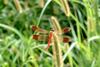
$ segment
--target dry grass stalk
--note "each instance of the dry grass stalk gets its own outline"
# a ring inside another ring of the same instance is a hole
[[[63,10],[66,16],[70,16],[70,8],[68,2],[68,0],[60,0],[61,4],[62,4]]]
[[[14,3],[16,7],[17,11],[22,12],[22,8],[20,4],[19,0],[13,0]]]
[[[53,45],[53,52],[54,64],[55,66],[53,67],[63,67],[63,63],[62,54],[60,46],[61,41],[60,38],[61,38],[58,33],[58,32],[61,33],[62,33],[60,25],[58,21],[55,17],[52,16],[51,19],[52,22],[51,22],[53,30],[54,30],[53,35],[52,45],[53,43],[52,47]]]
[[[24,6],[25,4],[25,9],[28,9],[29,7],[28,8],[29,0],[25,0]]]
[[[55,32],[53,32],[53,53],[54,63],[55,67],[63,67],[62,52],[61,51],[59,38]]]
[[[54,31],[60,33],[58,34],[62,34],[62,33],[61,27],[56,17],[52,16],[51,19],[51,24]]]
[[[8,0],[3,0],[3,2],[6,6],[8,4]]]
[[[39,3],[39,5],[42,9],[44,7],[45,3],[45,1],[44,0],[40,0]]]

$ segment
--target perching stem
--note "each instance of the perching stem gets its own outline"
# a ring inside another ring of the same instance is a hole
[[[57,17],[56,19],[53,15],[51,18],[51,22],[53,30],[54,30],[53,33],[52,43],[53,45],[52,44],[53,48],[53,57],[54,63],[54,67],[63,67],[63,65],[62,52],[60,46],[60,45],[62,41],[61,39],[60,41],[61,37],[60,35],[62,34],[61,27],[57,19]]]
[[[59,38],[56,33],[57,32],[53,32],[53,46],[52,44],[53,48],[53,52],[54,64],[55,66],[53,67],[63,67],[62,52],[61,51],[60,45]]]

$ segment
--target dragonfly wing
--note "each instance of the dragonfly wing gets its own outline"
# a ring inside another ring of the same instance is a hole
[[[33,25],[32,28],[33,31],[35,31],[39,28],[37,26]]]
[[[37,31],[39,33],[47,33],[49,32],[45,30],[38,27],[34,25],[33,24],[32,29],[33,31]]]
[[[68,36],[64,36],[63,38],[63,42],[66,43],[71,42],[71,37]]]
[[[64,33],[66,33],[70,32],[71,29],[68,27],[66,27],[62,29],[63,34]]]
[[[46,41],[47,43],[48,39],[48,36],[46,35],[33,35],[33,39],[39,41]]]

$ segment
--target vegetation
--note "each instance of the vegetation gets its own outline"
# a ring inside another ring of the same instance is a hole
[[[56,67],[100,67],[100,22],[100,1],[98,0],[0,0],[0,67]],[[69,43],[62,43],[58,40],[58,36],[55,34],[54,33],[54,38],[55,40],[48,50],[47,52],[44,48],[47,46],[47,43],[37,41],[37,40],[32,39],[32,35],[38,33],[32,31],[32,25],[34,25],[39,26],[39,27],[49,31],[54,26],[50,23],[52,22],[50,19],[52,16],[56,18],[57,22],[60,24],[60,28],[69,27],[70,27],[71,31],[64,35],[71,37],[71,42]],[[57,59],[53,58],[54,54],[52,53],[57,52],[57,50],[53,50],[51,49],[56,49],[60,50],[59,55],[56,55],[54,56],[59,58]],[[61,44],[57,47],[55,47],[59,44]],[[60,57],[60,61],[58,60]],[[61,60],[61,64],[60,62]],[[57,65],[56,63],[57,61]]]

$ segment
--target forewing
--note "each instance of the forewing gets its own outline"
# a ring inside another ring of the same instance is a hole
[[[66,33],[70,32],[71,29],[68,27],[66,27],[62,29],[63,34],[64,33]]]
[[[49,32],[45,30],[38,27],[34,25],[32,26],[32,30],[37,32],[40,33],[47,33]]]
[[[43,41],[47,42],[48,40],[48,35],[33,35],[33,39],[39,41]]]

